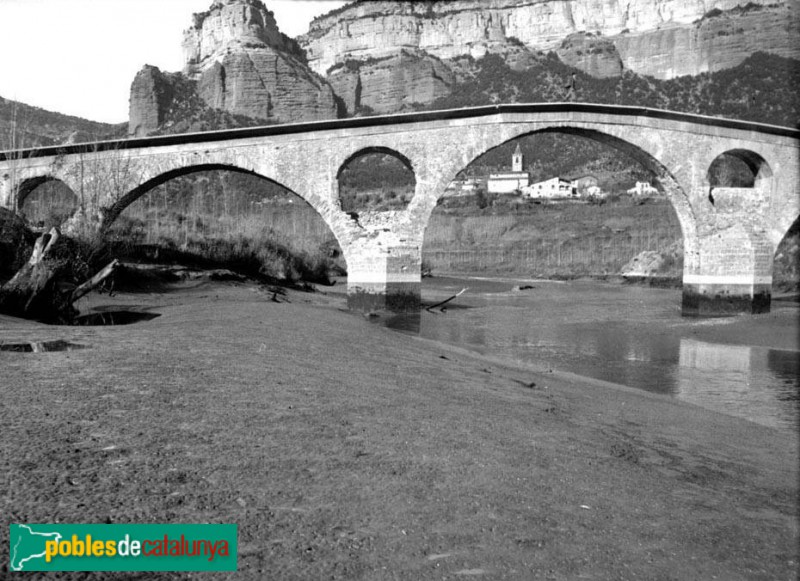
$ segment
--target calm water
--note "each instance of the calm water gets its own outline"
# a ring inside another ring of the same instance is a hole
[[[445,313],[423,311],[420,315],[400,315],[383,322],[392,328],[491,355],[506,357],[673,396],[692,403],[769,426],[797,429],[800,386],[800,353],[746,345],[725,345],[695,339],[698,329],[710,325],[730,325],[731,319],[695,319],[680,317],[681,291],[596,283],[433,278],[424,282],[423,298],[429,305],[469,286],[469,290],[449,304]],[[799,324],[797,304],[774,302],[773,311],[782,311]],[[512,292],[513,285],[533,285],[534,289]]]

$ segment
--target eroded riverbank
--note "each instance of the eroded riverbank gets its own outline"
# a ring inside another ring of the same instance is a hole
[[[278,298],[250,284],[192,282],[160,292],[99,297],[100,302],[144,308],[162,316],[133,326],[58,328],[0,318],[1,342],[65,340],[88,348],[64,353],[0,353],[3,391],[0,471],[4,493],[3,528],[10,522],[230,522],[239,524],[239,577],[257,579],[459,579],[467,575],[491,579],[689,579],[795,579],[797,572],[797,441],[794,435],[660,396],[533,368],[365,324],[362,317],[342,312],[339,296],[291,292]]]

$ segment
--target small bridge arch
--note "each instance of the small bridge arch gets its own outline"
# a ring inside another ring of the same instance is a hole
[[[352,149],[347,149],[342,152],[342,161],[334,160],[334,165],[338,163],[334,195],[338,200],[340,208],[352,217],[359,209],[355,199],[345,196],[346,192],[342,191],[342,183],[345,172],[352,169],[352,165],[365,158],[371,158],[375,156],[387,156],[397,164],[401,165],[410,175],[413,180],[415,191],[417,182],[414,162],[404,153],[396,148],[380,145],[367,145],[359,144],[360,148]]]

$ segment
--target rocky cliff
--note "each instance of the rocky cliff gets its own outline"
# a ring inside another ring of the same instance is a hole
[[[761,51],[789,58],[800,59],[800,3],[794,2],[763,5],[751,3],[728,10],[713,9],[707,12],[697,21],[688,26],[669,25],[649,32],[621,34],[612,39],[626,67],[638,73],[664,79],[687,75],[718,71],[736,66],[753,53]]]
[[[260,0],[215,0],[208,11],[194,15],[191,27],[184,32],[182,44],[185,58],[183,73],[162,73],[153,67],[145,67],[135,78],[131,88],[129,134],[141,135],[153,132],[164,124],[165,112],[172,106],[175,83],[193,84],[188,90],[183,86],[182,93],[195,93],[207,108],[249,118],[260,123],[278,123],[335,118],[337,114],[337,103],[330,85],[308,67],[303,52],[296,43],[278,30],[273,15]]]
[[[182,43],[186,61],[182,73],[164,73],[147,66],[135,78],[131,91],[130,133],[140,135],[163,130],[166,124],[184,128],[179,116],[190,110],[190,127],[211,129],[221,123],[243,124],[313,120],[423,108],[443,102],[481,75],[473,100],[516,100],[524,97],[548,101],[565,99],[564,84],[574,69],[557,69],[561,62],[596,78],[617,78],[625,85],[636,84],[624,75],[644,74],[664,80],[687,75],[732,69],[758,50],[789,58],[800,58],[800,0],[757,0],[742,4],[742,0],[540,0],[356,1],[313,21],[307,34],[294,41],[279,31],[272,14],[260,0],[215,0],[208,11],[195,15]],[[481,86],[502,71],[486,71],[482,64],[488,54],[501,59],[511,70],[523,73],[518,86]],[[530,87],[532,74],[549,89],[538,92]],[[583,99],[589,85],[580,79],[581,88],[572,98]],[[654,105],[667,106],[663,98]],[[607,103],[609,97],[595,96]]]
[[[350,115],[362,112],[390,113],[430,103],[449,94],[455,81],[455,74],[442,61],[423,52],[403,49],[399,52],[381,59],[371,59],[367,61],[351,61],[335,66],[329,71],[328,80],[333,87],[335,92],[343,101],[346,114]]]
[[[286,53],[293,53],[297,56],[301,55],[296,43],[279,31],[273,15],[260,0],[215,0],[208,11],[194,14],[192,26],[184,31],[182,46],[184,55],[185,66],[184,71],[189,77],[193,78],[222,59],[225,55],[255,48],[260,49],[269,48]]]
[[[607,74],[613,69],[616,56],[600,58],[563,50],[562,41],[571,35],[592,33],[595,37],[588,49],[596,49],[601,37],[606,51],[612,43],[623,67],[636,72],[664,78],[716,70],[738,64],[755,50],[764,50],[789,58],[800,58],[798,0],[672,0],[453,0],[445,2],[363,1],[354,3],[312,22],[309,32],[298,40],[305,50],[310,66],[321,75],[344,61],[386,58],[402,48],[421,50],[441,59],[452,59],[466,54],[478,59],[488,52],[499,52],[510,44],[520,43],[532,51],[562,50],[578,68]]]
[[[163,73],[156,67],[148,65],[138,72],[131,85],[129,108],[129,136],[143,136],[156,130],[166,120],[166,116],[174,97],[174,92],[173,80]]]
[[[619,52],[613,42],[606,38],[588,33],[574,33],[563,40],[556,52],[563,63],[579,69],[594,77],[602,78],[619,76],[622,72],[623,66]]]

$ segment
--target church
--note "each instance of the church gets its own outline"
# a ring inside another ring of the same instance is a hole
[[[489,193],[507,194],[517,192],[530,184],[530,174],[523,170],[523,155],[521,151],[519,143],[518,144],[512,156],[512,171],[506,173],[490,174],[487,184],[487,189]]]

